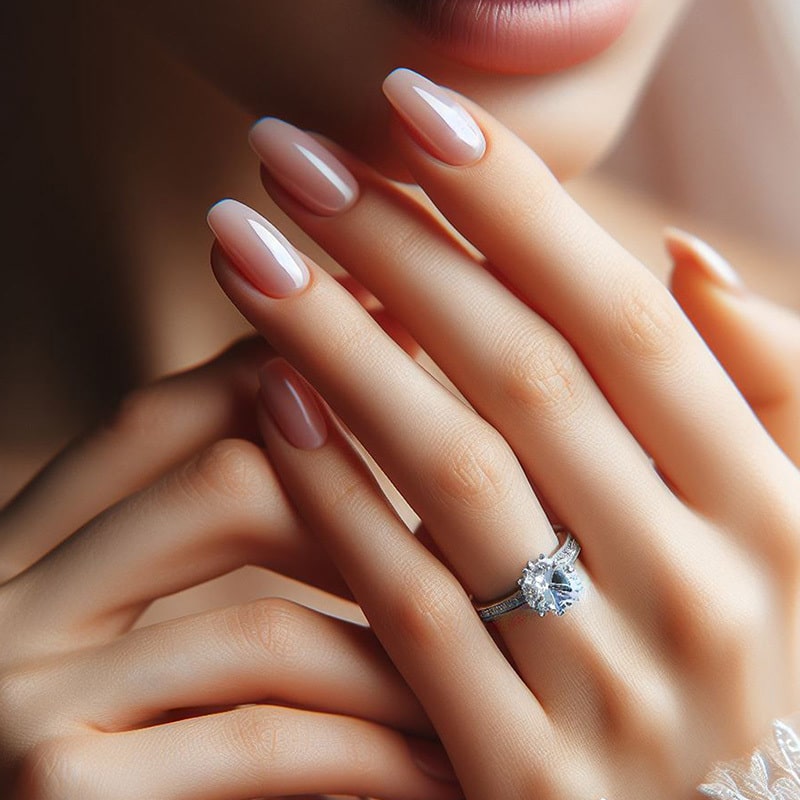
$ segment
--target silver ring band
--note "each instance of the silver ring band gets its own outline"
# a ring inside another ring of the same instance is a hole
[[[573,534],[560,525],[554,525],[553,530],[558,534],[564,534],[564,541],[550,557],[542,554],[534,561],[529,561],[522,572],[522,576],[517,582],[519,588],[504,598],[487,604],[476,605],[476,610],[483,622],[490,622],[503,615],[528,604],[541,617],[550,612],[560,616],[579,599],[583,591],[583,584],[574,567],[581,549]]]

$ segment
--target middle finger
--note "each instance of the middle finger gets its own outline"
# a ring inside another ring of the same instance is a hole
[[[638,586],[617,586],[622,551],[637,570],[644,554],[653,559],[653,512],[675,507],[674,499],[650,465],[641,447],[618,417],[580,359],[562,335],[489,274],[421,205],[373,170],[340,151],[347,167],[311,137],[283,122],[267,118],[253,129],[251,140],[274,179],[266,175],[265,186],[282,208],[384,303],[478,410],[508,441],[532,481],[562,521],[586,539],[603,531],[603,547],[586,550],[585,559],[604,588],[636,592]],[[306,175],[290,181],[289,174],[298,175],[297,152],[313,148],[336,166],[337,172],[348,176],[346,185],[359,188],[358,199],[333,218],[296,191],[296,185],[317,186]],[[619,503],[608,504],[609,495],[621,498]]]

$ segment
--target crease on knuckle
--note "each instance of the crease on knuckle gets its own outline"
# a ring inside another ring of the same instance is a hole
[[[299,607],[290,601],[279,598],[268,598],[229,609],[223,617],[225,639],[234,642],[236,647],[244,650],[245,654],[267,662],[272,676],[279,665],[288,666],[297,660],[297,644],[303,636],[297,627],[302,621]]]
[[[239,512],[245,509],[262,511],[270,493],[271,471],[262,452],[255,444],[242,440],[231,439],[219,441],[211,445],[187,466],[184,472],[184,486],[190,497],[207,503],[209,496],[215,503],[221,500],[226,508],[232,508]]]
[[[335,519],[362,520],[370,519],[378,506],[375,487],[370,476],[364,471],[345,468],[322,478],[321,496],[325,498],[325,508],[330,517]]]
[[[609,317],[612,330],[625,354],[664,366],[678,362],[682,351],[680,311],[672,297],[655,278],[647,278],[625,286],[614,292]]]
[[[473,424],[468,424],[451,432],[450,436],[440,447],[431,470],[431,484],[439,494],[477,510],[489,510],[500,505],[505,501],[512,489],[511,476],[515,473],[516,466],[507,444],[496,434]]]
[[[328,363],[340,363],[351,364],[357,361],[361,365],[381,358],[385,351],[380,340],[384,335],[378,324],[372,320],[356,300],[351,298],[354,305],[353,313],[343,313],[329,324],[321,338],[325,343],[325,358]]]
[[[566,341],[555,331],[529,330],[525,335],[518,335],[501,360],[500,379],[500,389],[504,396],[528,413],[532,410],[554,421],[563,421],[572,416],[585,400],[590,384],[581,367],[577,356]]]
[[[403,589],[394,600],[395,607],[392,617],[399,634],[413,646],[421,648],[441,648],[458,636],[465,620],[473,616],[474,612],[468,600],[449,574],[435,567],[430,567],[398,577],[397,585]]]
[[[281,709],[271,708],[245,708],[229,714],[227,735],[232,753],[236,754],[245,767],[262,771],[272,765],[281,766],[292,762],[297,744],[287,719],[282,719]]]

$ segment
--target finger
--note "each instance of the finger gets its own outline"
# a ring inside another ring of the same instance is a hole
[[[416,734],[431,736],[432,730],[420,706],[383,651],[369,629],[332,618],[284,600],[271,598],[137,629],[107,644],[48,662],[27,678],[32,702],[43,711],[56,703],[64,716],[108,733],[158,722],[168,711],[269,702],[368,719]]]
[[[674,261],[671,285],[674,296],[777,443],[796,463],[800,463],[800,320],[797,315],[747,291],[727,261],[704,242],[684,232],[671,229],[667,232],[667,246]]]
[[[450,695],[437,681],[455,681],[463,695],[472,697],[477,687],[471,679],[485,680],[483,658],[481,651],[469,643],[471,656],[465,659],[458,649],[464,642],[459,606],[449,597],[449,574],[436,585],[436,572],[428,578],[425,558],[418,567],[404,560],[414,556],[413,548],[404,556],[383,541],[383,535],[376,537],[377,523],[362,509],[374,506],[392,523],[394,515],[385,511],[382,497],[332,420],[321,435],[318,426],[311,459],[300,451],[306,448],[297,432],[301,420],[320,413],[319,399],[296,372],[288,390],[288,364],[279,359],[261,369],[263,413],[258,416],[271,459],[277,464],[292,498],[327,545],[390,655],[409,681],[443,736],[453,714]],[[657,663],[638,630],[595,590],[578,565],[587,590],[577,611],[563,618],[532,619],[531,613],[507,614],[494,626],[502,638],[498,643],[536,698],[551,725],[571,727],[579,717],[585,735],[603,740],[611,719],[624,718],[630,708],[659,701],[658,713],[671,717],[669,702],[661,704],[663,676],[656,667]],[[530,713],[531,697],[518,700],[514,692],[502,694],[496,698],[486,686],[477,690],[474,714],[495,714],[506,720],[504,702],[522,702],[520,714]],[[328,486],[317,473],[321,463],[334,470],[316,454],[317,449],[329,450],[329,460],[340,462],[334,499],[327,501]],[[346,500],[346,532],[336,530],[341,498]],[[456,732],[475,728],[463,715],[455,724]],[[474,626],[475,610],[467,609],[464,624]],[[424,615],[423,630],[415,628],[414,612]],[[424,529],[412,541],[418,549],[427,537]],[[528,734],[537,739],[541,732],[534,719]],[[663,629],[656,633],[659,648],[663,647]],[[376,558],[376,549],[395,566]],[[466,678],[459,673],[464,667],[471,672]],[[506,674],[499,670],[493,684]],[[538,741],[530,745],[538,750],[543,746]],[[490,649],[485,657],[497,657]]]
[[[405,69],[389,76],[384,90],[404,121],[396,125],[398,145],[409,170],[447,219],[503,274],[531,306],[554,325],[572,344],[621,418],[681,494],[700,509],[728,515],[746,514],[766,491],[754,473],[743,484],[741,464],[775,462],[781,455],[763,433],[754,416],[664,287],[571,199],[547,168],[526,145],[479,107]],[[433,109],[438,101],[461,126],[455,129]]]
[[[414,358],[419,355],[420,348],[407,329],[381,305],[379,300],[364,286],[350,275],[337,276],[336,280],[369,312],[372,317],[389,336],[406,352]]]
[[[289,708],[254,706],[123,733],[82,735],[56,740],[38,749],[20,782],[34,797],[107,798],[138,800],[157,797],[166,800],[246,800],[250,798],[324,793],[362,795],[401,800],[455,800],[461,796],[441,749],[424,740],[412,739],[380,725],[357,719]]]
[[[217,358],[190,371],[164,379],[130,395],[109,422],[73,444],[53,460],[17,497],[0,516],[0,562],[14,565],[13,575],[28,566],[93,517],[131,493],[142,488],[213,441],[227,437],[250,435],[253,429],[252,401],[256,388],[255,372],[269,351],[261,341],[247,340],[236,344]]]
[[[222,440],[145,489],[110,508],[9,584],[10,597],[26,624],[13,614],[14,625],[30,634],[14,636],[15,648],[74,649],[76,640],[91,643],[127,630],[152,600],[198,584],[247,564],[262,565],[338,594],[347,592],[338,575],[288,502],[275,472],[257,445],[241,440]]]
[[[289,358],[316,387],[381,466],[428,527],[469,590],[482,599],[491,599],[508,590],[509,565],[524,565],[533,553],[552,549],[557,540],[513,452],[500,435],[396,346],[328,275],[309,260],[303,261],[269,222],[235,200],[216,204],[208,217],[220,239],[211,256],[217,280],[238,307],[274,346]],[[290,280],[292,269],[311,277],[302,291],[277,293],[271,270],[279,270],[283,282]],[[263,245],[268,240],[289,269],[284,269]],[[504,531],[488,548],[487,532]]]
[[[476,763],[503,764],[502,751],[521,735],[530,743],[529,751],[545,765],[552,743],[550,724],[540,704],[519,679],[492,640],[460,586],[442,564],[405,527],[386,500],[369,471],[327,411],[317,406],[326,423],[317,447],[309,449],[297,444],[297,430],[287,423],[287,409],[278,409],[269,373],[261,378],[265,382],[264,407],[258,418],[270,457],[279,466],[288,492],[320,537],[354,593],[378,638],[422,704],[440,736],[465,786]],[[304,414],[312,398],[296,386],[291,401],[297,406],[295,420]],[[494,786],[498,797],[508,796],[503,790],[508,774]],[[478,731],[492,729],[491,737],[475,736]]]
[[[664,516],[676,503],[641,448],[617,416],[574,351],[558,333],[489,274],[419,203],[352,157],[343,156],[352,170],[316,146],[337,169],[358,177],[359,200],[335,216],[317,214],[307,203],[303,205],[289,192],[299,184],[316,186],[306,173],[289,182],[287,176],[298,149],[313,142],[308,135],[283,122],[269,118],[254,126],[250,141],[272,172],[263,180],[272,197],[311,236],[380,297],[475,408],[511,445],[528,476],[565,525],[579,533],[594,576],[602,586],[620,586],[619,574],[638,575],[643,583],[650,583],[640,563],[652,563],[656,531],[636,538],[631,531],[651,529],[654,512]],[[641,583],[626,579],[623,592],[641,595]],[[674,545],[673,533],[665,534],[667,546]],[[620,503],[608,504],[611,495],[618,497]],[[629,568],[621,566],[630,557]]]

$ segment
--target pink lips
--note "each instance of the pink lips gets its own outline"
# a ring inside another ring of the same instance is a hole
[[[392,5],[401,10],[412,23],[412,28],[425,37],[439,52],[461,62],[485,71],[504,73],[544,73],[556,71],[585,61],[606,49],[623,33],[638,7],[640,0],[386,0]]]

